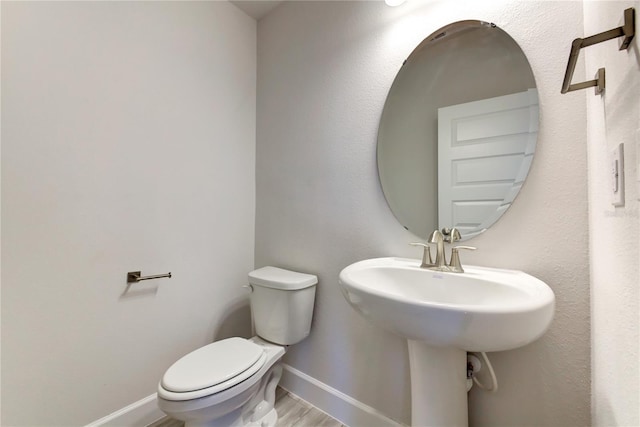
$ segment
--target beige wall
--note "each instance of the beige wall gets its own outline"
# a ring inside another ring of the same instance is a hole
[[[494,395],[475,389],[470,393],[470,418],[472,426],[584,426],[590,424],[590,344],[585,95],[569,96],[559,94],[571,40],[583,34],[583,11],[581,2],[467,2],[409,2],[394,10],[379,2],[286,2],[258,23],[258,68],[256,266],[272,264],[317,274],[320,279],[312,334],[306,341],[291,348],[285,359],[293,367],[396,420],[408,424],[410,417],[409,377],[406,346],[403,340],[366,323],[346,304],[336,284],[339,271],[354,261],[379,256],[419,256],[419,252],[406,244],[418,238],[405,231],[394,218],[386,204],[379,185],[375,159],[377,127],[386,94],[403,60],[423,38],[445,24],[466,18],[493,22],[509,33],[528,55],[539,88],[541,124],[536,155],[530,175],[515,203],[496,225],[483,235],[467,242],[480,248],[462,260],[467,263],[524,270],[549,283],[557,297],[557,313],[551,328],[542,339],[521,349],[490,354],[500,382],[500,391]]]
[[[602,96],[595,96],[592,90],[585,90],[588,110],[589,222],[592,311],[592,409],[594,426],[638,426],[640,421],[639,318],[639,271],[638,196],[638,145],[640,141],[640,41],[637,35],[628,51],[617,51],[617,41],[610,41],[585,49],[587,77],[591,78],[600,67],[606,68],[606,93]],[[636,8],[636,32],[640,5],[638,1],[585,2],[585,37],[619,26],[625,8]],[[624,144],[626,202],[624,207],[611,206],[611,151],[620,143]]]
[[[82,426],[154,393],[160,376],[178,357],[219,337],[227,318],[245,297],[241,287],[253,265],[254,209],[256,22],[227,2],[2,2],[2,425]],[[126,286],[125,274],[140,269],[144,274],[173,273],[173,278]]]

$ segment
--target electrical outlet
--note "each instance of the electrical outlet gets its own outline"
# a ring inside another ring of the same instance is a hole
[[[611,167],[612,189],[612,205],[617,207],[624,206],[624,154],[623,145],[621,142],[614,150],[611,157]]]

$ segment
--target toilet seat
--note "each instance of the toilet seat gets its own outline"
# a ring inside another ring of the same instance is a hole
[[[159,396],[165,399],[174,401],[189,400],[215,394],[230,388],[246,380],[259,371],[266,361],[267,356],[263,347],[243,338],[234,337],[209,344],[184,356],[176,362],[167,370],[160,383],[158,389]]]

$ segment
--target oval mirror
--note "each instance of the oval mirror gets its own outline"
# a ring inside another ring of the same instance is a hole
[[[378,171],[384,195],[395,216],[406,229],[425,239],[435,229],[457,227],[464,240],[481,233],[497,221],[514,200],[528,173],[536,145],[538,126],[538,101],[534,76],[525,54],[509,35],[494,24],[470,20],[453,23],[440,29],[428,37],[413,51],[396,76],[385,103],[379,127],[377,149]]]

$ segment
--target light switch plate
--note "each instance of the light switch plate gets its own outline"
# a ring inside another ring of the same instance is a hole
[[[621,143],[613,150],[611,158],[612,200],[612,205],[617,207],[624,206],[624,155],[623,144]]]

